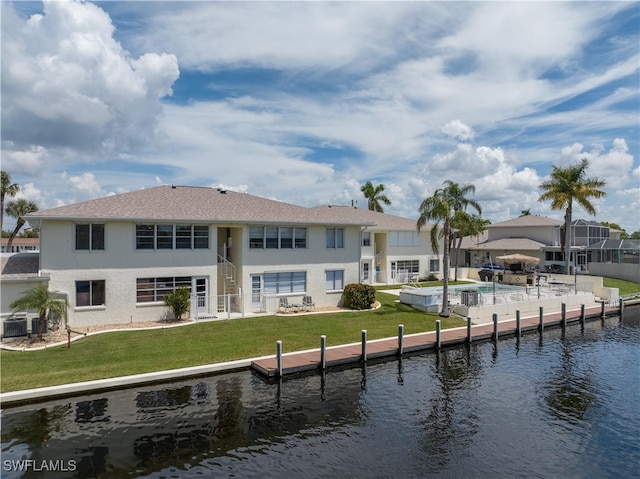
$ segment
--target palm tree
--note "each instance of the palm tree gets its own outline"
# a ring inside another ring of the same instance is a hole
[[[361,188],[361,190],[365,197],[368,201],[368,209],[374,211],[383,213],[384,212],[381,202],[388,206],[391,202],[386,195],[382,194],[385,188],[383,184],[380,184],[374,187],[371,181],[367,181]]]
[[[38,211],[38,207],[35,203],[22,198],[9,204],[6,209],[6,213],[17,220],[16,226],[8,240],[7,247],[7,252],[11,252],[12,242],[26,221],[24,218],[25,215]]]
[[[544,190],[537,201],[551,201],[551,210],[565,210],[564,221],[564,230],[561,240],[561,246],[564,252],[565,264],[565,275],[570,273],[569,265],[570,261],[571,245],[570,239],[573,205],[574,201],[585,209],[591,216],[596,214],[595,208],[589,200],[593,198],[599,199],[607,194],[601,188],[605,186],[606,182],[598,178],[586,178],[586,171],[589,166],[589,161],[583,158],[579,163],[562,167],[553,166],[549,179],[538,186]]]
[[[47,286],[43,284],[25,291],[22,296],[10,304],[10,308],[14,309],[14,312],[24,310],[37,310],[39,319],[38,332],[38,338],[42,339],[43,330],[45,319],[50,312],[52,315],[65,318],[65,324],[66,322],[67,303],[66,299],[61,299],[61,293],[49,291]]]
[[[458,259],[460,252],[463,238],[467,236],[476,236],[487,230],[487,225],[490,224],[490,220],[483,219],[479,216],[474,214],[470,214],[465,211],[458,211],[454,216],[452,220],[452,228],[456,237],[457,242],[454,261],[455,267],[455,273],[454,280],[457,281],[458,265]]]
[[[527,216],[531,215],[531,212],[529,208],[521,210],[521,216]]]
[[[1,179],[0,202],[0,231],[2,231],[4,212],[4,206],[5,196],[13,197],[20,191],[20,187],[17,183],[11,184],[11,175],[5,171],[1,171]]]
[[[456,214],[465,210],[468,205],[473,207],[480,213],[481,209],[478,203],[474,200],[467,198],[468,193],[475,193],[475,185],[469,184],[461,187],[456,183],[446,179],[443,188],[436,190],[434,194],[423,201],[419,208],[420,215],[417,221],[417,228],[419,232],[429,221],[436,221],[431,230],[431,242],[433,250],[437,254],[439,250],[438,245],[438,239],[443,237],[443,304],[440,316],[446,317],[450,316],[448,300],[448,289],[450,262],[450,247],[452,239],[452,222]]]

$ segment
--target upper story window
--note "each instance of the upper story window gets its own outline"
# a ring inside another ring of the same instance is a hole
[[[369,232],[363,232],[362,235],[362,246],[366,247],[371,246],[371,233]]]
[[[105,224],[75,224],[75,250],[105,250]]]
[[[249,245],[250,249],[283,249],[306,248],[307,242],[307,228],[295,227],[259,226],[251,226],[249,229]]]
[[[405,231],[393,231],[389,233],[389,247],[406,247],[419,246],[421,245],[420,236],[417,232]]]
[[[344,228],[327,228],[326,233],[326,244],[327,248],[344,248]]]
[[[163,224],[141,224],[136,226],[136,249],[140,250],[145,249],[154,250],[167,249],[171,250],[176,249],[209,249],[209,228],[207,225]]]

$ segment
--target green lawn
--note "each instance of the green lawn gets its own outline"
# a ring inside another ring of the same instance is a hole
[[[605,277],[603,280],[603,287],[609,287],[618,288],[620,296],[623,296],[640,292],[640,284],[634,282],[612,278]]]
[[[288,352],[319,347],[321,334],[327,335],[327,346],[361,341],[361,330],[367,329],[369,339],[397,336],[398,324],[403,324],[405,334],[435,330],[436,319],[442,319],[442,328],[462,326],[467,323],[457,318],[440,318],[435,314],[425,314],[396,302],[397,296],[378,292],[376,296],[383,306],[376,311],[335,313],[284,317],[280,316],[256,317],[205,323],[161,330],[112,332],[88,337],[72,344],[69,350],[65,345],[41,351],[18,352],[0,351],[1,391],[5,392],[40,387],[207,364],[274,354],[277,340],[283,340],[283,352]]]

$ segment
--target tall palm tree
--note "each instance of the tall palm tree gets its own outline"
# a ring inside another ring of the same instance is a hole
[[[11,175],[5,171],[1,171],[1,179],[0,202],[0,231],[2,231],[4,214],[5,207],[4,206],[5,196],[13,197],[20,191],[20,187],[17,183],[11,184]]]
[[[31,310],[37,310],[39,319],[38,332],[38,338],[42,339],[44,324],[47,314],[51,313],[52,315],[65,318],[65,324],[66,322],[67,302],[60,293],[48,290],[47,286],[42,284],[23,292],[21,297],[10,304],[10,306],[14,311]]]
[[[417,228],[419,232],[430,220],[436,222],[431,229],[431,243],[435,254],[439,253],[438,239],[443,237],[443,303],[440,315],[447,318],[450,314],[448,300],[448,290],[450,263],[450,247],[452,239],[452,222],[457,213],[465,210],[467,206],[473,206],[480,214],[481,208],[476,201],[466,197],[470,193],[475,193],[475,186],[470,183],[461,187],[456,183],[446,179],[443,188],[436,190],[432,196],[424,199],[419,208],[420,215],[417,221]]]
[[[386,195],[382,194],[385,188],[383,184],[380,184],[374,187],[371,181],[367,181],[361,188],[361,190],[365,197],[368,201],[368,209],[374,211],[383,213],[384,212],[381,202],[388,206],[391,202]]]
[[[26,221],[24,218],[25,215],[38,211],[38,207],[35,203],[22,198],[9,204],[6,209],[6,213],[17,220],[16,226],[9,238],[7,246],[7,252],[11,252],[12,242]]]
[[[561,247],[564,252],[565,264],[565,274],[570,274],[571,228],[573,204],[575,202],[584,208],[590,215],[595,215],[596,211],[589,198],[601,198],[607,194],[601,188],[605,186],[606,182],[598,178],[586,178],[586,172],[590,162],[586,159],[582,159],[579,163],[561,167],[553,166],[548,180],[538,186],[544,190],[537,201],[551,201],[551,210],[565,210],[564,221],[564,229],[561,241]]]

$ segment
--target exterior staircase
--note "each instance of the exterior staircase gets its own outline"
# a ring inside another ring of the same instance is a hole
[[[217,312],[219,313],[230,312],[229,307],[233,308],[235,302],[237,302],[237,297],[239,288],[236,281],[236,268],[232,263],[222,256],[218,254],[218,272],[219,284],[222,284],[222,294],[217,295]]]

